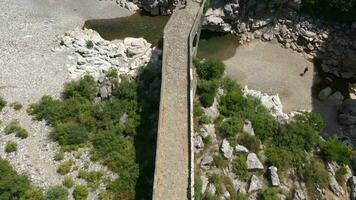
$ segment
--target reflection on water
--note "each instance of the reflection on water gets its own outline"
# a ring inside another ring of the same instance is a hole
[[[98,32],[103,38],[107,40],[122,39],[126,37],[142,37],[152,44],[157,45],[161,42],[163,35],[163,29],[169,18],[168,16],[152,16],[142,13],[136,13],[130,16],[111,19],[103,19],[87,20],[84,25],[84,28],[92,29]]]
[[[220,33],[203,30],[201,33],[198,50],[197,55],[198,58],[217,58],[223,60],[225,60],[232,57],[235,53],[236,49],[238,46],[238,41],[235,35]]]

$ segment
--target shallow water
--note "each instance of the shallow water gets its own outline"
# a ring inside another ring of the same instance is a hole
[[[220,33],[203,30],[201,33],[198,49],[197,56],[199,58],[215,58],[223,60],[225,60],[234,56],[236,51],[236,49],[238,46],[238,40],[236,36],[229,34]]]
[[[98,32],[103,38],[107,40],[122,39],[126,37],[143,37],[149,42],[156,46],[159,45],[162,40],[164,27],[167,22],[169,18],[168,16],[151,16],[144,13],[136,13],[131,16],[111,19],[101,19],[87,20],[84,25],[84,28],[92,29]]]

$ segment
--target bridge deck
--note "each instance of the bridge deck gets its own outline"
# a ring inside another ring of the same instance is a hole
[[[155,175],[153,197],[154,200],[183,200],[189,198],[190,186],[190,166],[189,133],[190,129],[189,120],[189,61],[190,63],[189,54],[188,39],[196,17],[199,11],[200,4],[189,0],[185,9],[176,10],[165,27],[164,33],[162,75],[160,110],[157,145]]]

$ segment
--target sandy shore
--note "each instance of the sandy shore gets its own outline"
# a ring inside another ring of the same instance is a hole
[[[283,110],[285,113],[293,111],[304,110],[312,110],[318,112],[323,116],[327,123],[326,135],[331,135],[340,134],[340,127],[337,121],[337,107],[333,101],[326,101],[322,102],[317,99],[312,97],[312,88],[313,84],[318,82],[319,78],[315,72],[313,63],[305,59],[302,55],[282,47],[276,42],[269,42],[255,41],[240,47],[238,47],[234,56],[224,61],[227,67],[226,71],[227,75],[238,82],[242,87],[246,85],[250,88],[256,90],[272,95],[278,94],[281,99],[283,106]],[[308,72],[303,76],[299,76],[307,66]]]
[[[0,114],[1,123],[0,128],[0,156],[8,159],[19,172],[27,173],[35,184],[44,187],[61,183],[63,177],[59,176],[56,172],[58,162],[53,161],[54,152],[58,149],[57,144],[48,139],[49,128],[42,122],[32,121],[31,117],[25,111],[28,104],[36,101],[44,95],[58,96],[62,90],[63,85],[68,79],[68,73],[66,64],[73,62],[65,51],[50,51],[59,45],[56,36],[78,27],[82,27],[86,19],[116,18],[131,15],[129,11],[116,5],[115,1],[83,0],[0,0],[0,94],[9,104],[15,101],[21,102],[25,107],[19,112],[7,106]],[[30,136],[23,140],[2,133],[2,129],[13,119],[17,119],[23,127],[29,131]],[[9,154],[4,153],[4,146],[7,140],[14,140],[18,142],[19,148],[17,152]]]

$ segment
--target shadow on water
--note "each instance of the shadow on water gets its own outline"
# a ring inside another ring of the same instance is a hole
[[[238,46],[238,42],[237,37],[231,34],[229,34],[207,31],[209,30],[202,30],[199,43],[197,55],[198,58],[214,58],[218,59],[225,60],[232,57],[235,53]]]
[[[163,36],[163,29],[169,18],[169,16],[152,16],[147,14],[143,12],[139,12],[127,17],[116,18],[112,19],[101,19],[87,20],[84,25],[84,28],[92,29],[98,32],[104,39],[109,40],[122,39],[126,37],[143,37],[149,42],[156,46],[158,46]]]

